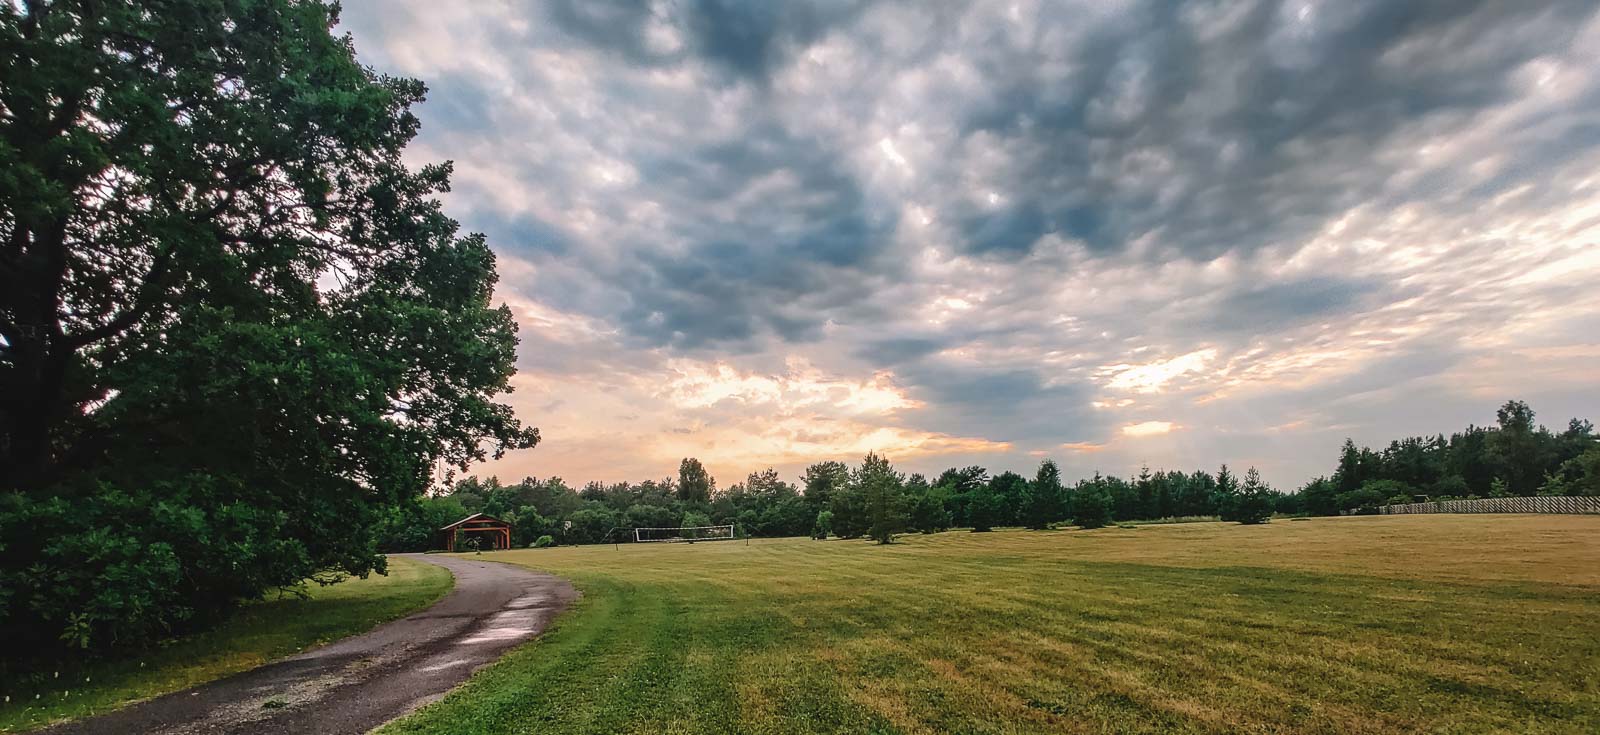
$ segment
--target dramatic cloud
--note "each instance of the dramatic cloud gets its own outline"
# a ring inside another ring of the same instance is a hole
[[[1053,455],[1069,474],[1252,463],[1284,487],[1326,471],[1343,436],[1366,442],[1490,421],[1500,400],[1526,398],[1553,423],[1600,408],[1600,19],[1592,2],[1163,0],[1069,3],[605,1],[443,3],[347,2],[345,22],[365,63],[430,83],[414,161],[455,160],[457,176],[447,207],[470,229],[486,232],[501,258],[501,292],[522,323],[521,373],[512,402],[548,439],[488,471],[614,480],[667,475],[681,456],[700,456],[722,477],[878,451],[920,472],[964,462],[1020,471]]]

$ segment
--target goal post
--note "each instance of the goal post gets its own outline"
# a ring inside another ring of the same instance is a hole
[[[735,539],[734,524],[690,527],[634,528],[635,542],[687,542],[729,540]]]

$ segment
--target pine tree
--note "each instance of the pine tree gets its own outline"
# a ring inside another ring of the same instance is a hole
[[[845,539],[858,538],[866,534],[869,524],[866,499],[863,490],[852,480],[835,489],[831,496],[829,508],[831,512],[832,530],[835,535]]]
[[[1231,511],[1235,496],[1238,490],[1238,480],[1230,471],[1226,463],[1222,464],[1216,477],[1214,506],[1223,520],[1231,520]]]
[[[904,531],[907,524],[907,518],[903,495],[904,476],[894,470],[887,459],[874,453],[869,453],[851,480],[863,496],[868,523],[867,535],[880,544],[887,544],[891,542],[895,533]]]
[[[1273,512],[1271,488],[1263,482],[1257,469],[1251,466],[1247,472],[1243,483],[1238,490],[1230,496],[1223,519],[1249,525],[1265,523],[1269,521]]]
[[[1337,492],[1344,493],[1356,490],[1363,484],[1364,480],[1360,458],[1360,452],[1352,439],[1347,437],[1341,448],[1338,466],[1333,476],[1332,481]]]
[[[846,484],[849,478],[849,467],[842,462],[830,461],[811,465],[806,469],[802,480],[804,499],[815,508],[822,510],[829,509],[833,493]]]
[[[1134,483],[1137,494],[1136,518],[1144,519],[1159,518],[1154,480],[1148,467],[1142,465],[1140,473]]]
[[[1028,487],[1022,520],[1027,527],[1033,529],[1044,529],[1061,516],[1061,497],[1063,492],[1058,466],[1051,460],[1047,459],[1041,462],[1035,478]]]
[[[1080,484],[1074,499],[1074,524],[1085,529],[1101,528],[1112,522],[1112,501],[1098,472],[1093,480]]]

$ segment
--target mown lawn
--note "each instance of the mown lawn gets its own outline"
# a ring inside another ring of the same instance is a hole
[[[205,632],[169,641],[141,655],[115,661],[91,664],[48,677],[42,683],[0,681],[0,732],[27,730],[60,720],[74,719],[107,711],[130,703],[218,679],[306,649],[364,631],[424,607],[442,597],[454,584],[449,571],[435,565],[393,557],[389,559],[389,575],[349,580],[327,587],[310,586],[308,598],[272,599],[248,605],[220,625]]]
[[[892,546],[806,539],[511,551],[483,556],[571,577],[586,595],[547,635],[476,675],[464,688],[381,731],[385,734],[621,733],[1430,732],[1600,733],[1600,517],[1504,516],[1401,516],[1280,521],[1259,527],[1209,523],[1085,531],[968,533],[908,537]]]

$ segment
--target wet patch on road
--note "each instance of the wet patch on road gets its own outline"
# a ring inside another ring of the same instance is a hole
[[[357,735],[436,699],[513,647],[535,637],[578,596],[566,580],[511,565],[449,557],[413,555],[417,559],[446,567],[456,576],[455,588],[431,608],[356,636],[190,690],[169,694],[104,715],[39,731],[51,735],[122,735],[133,733],[232,735],[271,733],[289,735]]]

